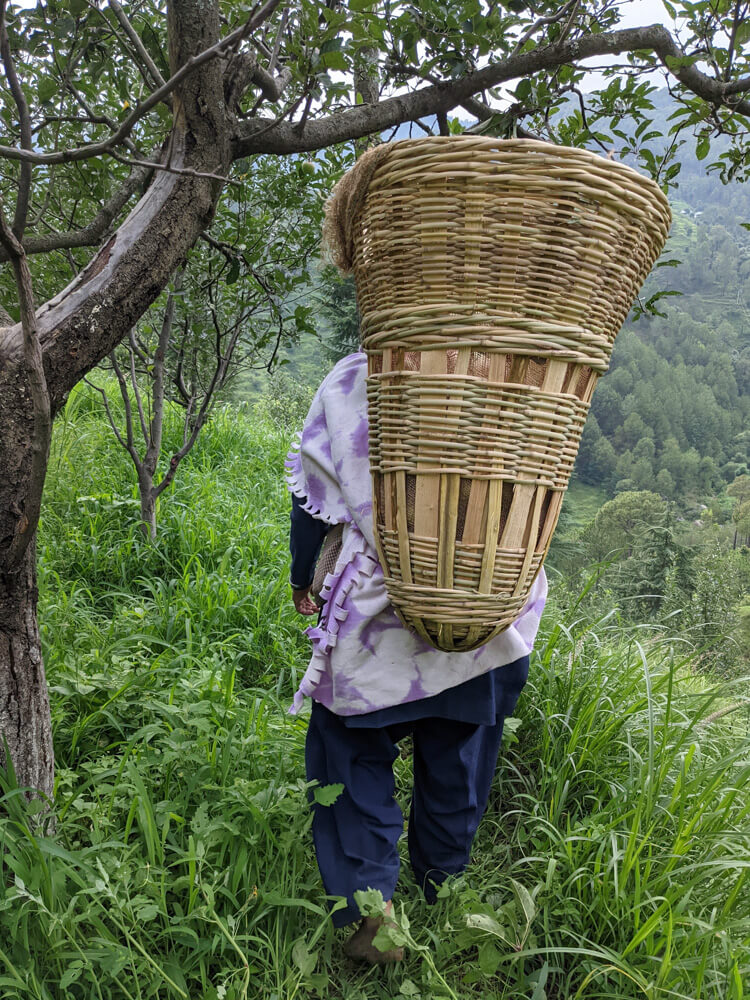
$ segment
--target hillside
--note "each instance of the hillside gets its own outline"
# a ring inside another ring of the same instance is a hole
[[[750,311],[747,300],[750,271],[750,236],[742,224],[750,219],[750,188],[738,182],[723,184],[716,172],[707,172],[705,163],[697,159],[686,141],[679,154],[681,168],[670,196],[674,218],[673,228],[662,259],[645,286],[640,301],[651,302],[660,315],[644,315],[627,323],[616,341],[609,374],[596,391],[575,471],[582,481],[605,488],[609,494],[626,489],[654,489],[670,500],[707,498],[747,470],[750,403]],[[654,94],[653,130],[666,131],[667,91]]]

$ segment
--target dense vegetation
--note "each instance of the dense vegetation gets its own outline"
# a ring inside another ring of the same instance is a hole
[[[597,387],[577,463],[577,473],[584,482],[603,487],[609,494],[626,489],[650,490],[683,503],[717,496],[736,476],[747,472],[750,457],[750,304],[747,300],[750,274],[750,236],[744,224],[750,221],[750,192],[744,185],[723,185],[716,173],[706,175],[703,164],[686,150],[681,150],[678,186],[670,195],[675,223],[661,263],[650,279],[641,297],[664,315],[641,315],[637,322],[630,322],[617,338],[609,374]],[[655,94],[654,129],[663,131],[668,111],[666,91]]]
[[[305,720],[285,713],[308,651],[287,592],[287,509],[280,468],[296,415],[277,393],[254,410],[242,407],[218,413],[186,461],[173,492],[161,500],[159,541],[151,546],[138,531],[138,498],[127,457],[110,434],[94,394],[86,388],[73,394],[57,431],[40,540],[41,614],[57,754],[56,834],[44,837],[34,825],[37,808],[4,780],[0,829],[0,989],[9,1000],[172,998],[288,1000],[319,996],[356,1000],[412,998],[691,998],[740,1000],[750,969],[750,838],[746,797],[749,743],[741,680],[716,684],[690,669],[695,644],[667,623],[628,626],[613,607],[583,610],[557,577],[517,720],[507,727],[505,757],[467,876],[446,886],[436,907],[426,907],[405,869],[398,895],[399,930],[411,943],[404,966],[386,972],[362,971],[343,960],[329,922],[312,851],[303,758]],[[400,793],[409,787],[409,759],[397,763]],[[173,413],[165,433],[179,439],[182,418]],[[600,580],[597,601],[610,601]]]

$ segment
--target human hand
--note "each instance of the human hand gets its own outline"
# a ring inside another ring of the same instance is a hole
[[[298,613],[308,616],[313,615],[318,613],[319,609],[318,607],[309,595],[310,587],[300,589],[292,589],[292,596],[295,608]]]

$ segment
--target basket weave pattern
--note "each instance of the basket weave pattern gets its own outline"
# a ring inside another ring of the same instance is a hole
[[[588,152],[524,140],[506,141],[460,136],[394,143],[375,171],[353,225],[353,261],[368,369],[368,401],[376,535],[389,594],[403,620],[440,649],[468,650],[486,642],[516,619],[549,547],[597,378],[607,369],[614,338],[666,238],[670,221],[668,203],[658,187],[628,168]]]

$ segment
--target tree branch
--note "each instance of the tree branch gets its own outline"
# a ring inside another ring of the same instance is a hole
[[[135,398],[141,431],[144,439],[145,446],[148,447],[150,437],[137,378],[137,374],[135,364],[136,353],[133,329],[129,330],[130,364],[130,378]]]
[[[128,445],[116,424],[113,417],[105,389],[91,381],[88,377],[84,377],[83,381],[101,395],[103,406],[111,428],[118,442],[124,450],[129,451]]]
[[[6,0],[0,0],[0,51],[10,89],[18,111],[21,137],[21,148],[28,152],[33,152],[31,126],[28,105],[16,72],[6,28],[5,17]],[[32,175],[31,164],[27,162],[21,164],[18,192],[12,230],[18,241],[22,239],[28,213]]]
[[[182,338],[179,349],[174,379],[174,384],[178,391],[185,405],[189,407],[192,405],[192,398],[184,382],[184,368],[185,344],[189,328],[189,322],[186,316],[183,326]]]
[[[111,150],[107,155],[124,164],[136,167],[147,167],[156,171],[164,171],[181,175],[217,181],[224,185],[229,185],[241,188],[242,184],[238,181],[226,176],[212,172],[203,172],[190,168],[174,166],[170,163],[151,163],[151,161],[124,156]]]
[[[234,331],[223,355],[217,351],[217,364],[210,383],[205,391],[203,400],[197,415],[192,419],[192,406],[195,400],[194,395],[185,417],[185,429],[192,420],[192,425],[189,437],[183,437],[183,447],[173,454],[170,460],[169,468],[162,480],[154,489],[154,496],[158,498],[165,489],[171,484],[181,461],[190,451],[194,445],[208,417],[213,405],[216,390],[222,386],[226,377],[229,366],[241,332],[241,328],[238,324]]]
[[[574,10],[578,3],[578,0],[567,0],[569,1],[551,15],[544,16],[536,20],[518,40],[510,56],[514,56],[520,52],[527,41],[533,37],[540,28],[562,20],[569,12]]]
[[[136,466],[137,471],[140,471],[140,458],[135,446],[134,435],[134,430],[130,397],[127,386],[127,382],[118,362],[114,350],[110,355],[110,361],[119,385],[124,407],[126,426],[126,444],[124,445],[130,456]]]
[[[263,97],[268,101],[275,102],[279,100],[292,78],[291,70],[284,68],[275,76],[259,64],[257,56],[253,53],[243,52],[237,54],[228,61],[225,73],[225,80],[229,89],[228,102],[237,104],[250,84],[254,84],[259,88]]]
[[[108,139],[74,148],[43,154],[16,147],[0,146],[0,157],[38,164],[52,164],[78,161],[99,156],[124,142],[137,122],[170,94],[190,75],[203,64],[217,56],[227,49],[242,42],[248,34],[269,18],[281,0],[267,0],[263,7],[242,26],[200,53],[189,58],[163,85],[153,92],[125,118],[119,127]]]
[[[243,121],[238,127],[232,146],[234,159],[256,153],[276,153],[309,152],[335,143],[359,138],[408,121],[451,110],[476,93],[509,81],[568,64],[574,64],[591,57],[640,50],[655,52],[666,67],[686,88],[710,103],[727,105],[745,115],[750,115],[750,101],[733,98],[750,90],[750,76],[727,84],[711,78],[692,65],[669,65],[670,61],[684,59],[685,55],[663,25],[655,24],[650,26],[589,35],[515,55],[453,81],[422,88],[410,94],[397,96],[373,105],[362,105],[316,120],[308,120],[301,128],[300,123],[271,122],[262,118]]]
[[[116,121],[106,114],[96,115],[93,110],[80,92],[68,78],[65,83],[66,88],[89,117],[89,121],[93,124],[105,124],[114,132],[118,127]],[[135,144],[130,138],[124,140],[123,144],[134,153],[139,153]]]
[[[165,394],[165,364],[171,336],[177,298],[181,290],[184,273],[184,267],[179,273],[169,294],[159,335],[157,348],[153,359],[154,373],[154,381],[152,393],[153,416],[150,425],[150,434],[144,462],[151,475],[155,474],[162,443]]]
[[[123,183],[101,207],[91,222],[79,230],[28,237],[23,243],[24,252],[29,255],[61,249],[99,245],[106,235],[112,223],[135,192],[144,185],[155,164],[150,160],[133,169]],[[0,247],[0,263],[10,259],[4,247]]]
[[[145,66],[151,78],[150,84],[159,87],[165,87],[166,83],[160,72],[128,18],[117,0],[109,0],[109,6],[135,49],[140,59]]]

